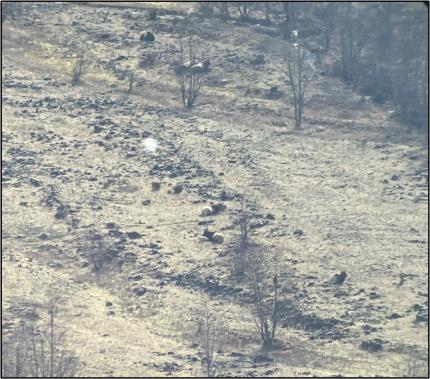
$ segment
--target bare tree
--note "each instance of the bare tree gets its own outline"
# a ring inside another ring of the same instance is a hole
[[[188,39],[188,50],[189,58],[188,62],[185,62],[183,44],[180,40],[180,63],[178,68],[175,73],[177,78],[182,100],[184,107],[191,108],[199,94],[204,76],[206,72],[205,68],[197,64],[193,50],[193,37],[191,33]]]
[[[292,46],[288,42],[287,49],[287,72],[291,88],[294,107],[294,112],[295,128],[299,129],[301,126],[302,117],[304,106],[304,98],[307,81],[307,79],[304,73],[304,52],[301,46],[296,43]]]
[[[275,266],[273,272],[269,269],[268,264],[260,250],[255,250],[248,253],[248,259],[247,270],[249,281],[253,291],[255,311],[255,322],[259,332],[262,344],[264,348],[271,348],[275,338],[280,316],[279,290],[278,277],[278,261],[276,256]]]
[[[240,18],[240,20],[245,21],[246,21],[249,19],[250,11],[252,3],[244,2],[235,2],[236,5],[239,12]]]
[[[224,2],[218,2],[220,16],[223,20],[227,20],[230,19],[230,15],[228,6],[228,2],[222,1]]]
[[[224,342],[226,338],[226,326],[224,323],[217,319],[214,313],[210,311],[209,307],[206,303],[204,312],[199,322],[198,331],[198,335],[203,351],[203,357],[202,361],[207,377],[213,377],[219,369],[219,365],[220,351],[222,350]]]
[[[282,3],[283,4],[284,20],[284,36],[286,37],[290,37],[291,35],[292,30],[296,29],[296,23],[297,25],[296,16],[296,3],[287,1]]]
[[[343,6],[342,10],[339,14],[341,53],[341,72],[344,80],[349,83],[357,84],[361,54],[366,41],[366,39],[362,29],[362,25],[361,14],[362,16],[361,4],[356,4],[348,3]]]
[[[50,317],[45,328],[38,328],[34,322],[27,324],[21,320],[18,329],[13,330],[2,338],[2,377],[66,377],[75,376],[79,369],[79,364],[75,356],[65,349],[64,333],[58,330],[56,322],[57,309],[54,302],[51,302],[48,313]]]

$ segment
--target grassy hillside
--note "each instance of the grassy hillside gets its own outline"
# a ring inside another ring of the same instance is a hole
[[[400,376],[424,373],[428,350],[428,152],[420,136],[393,119],[390,106],[378,106],[337,79],[324,74],[323,63],[316,63],[315,71],[308,67],[309,82],[301,131],[294,128],[289,84],[278,67],[285,67],[284,53],[286,41],[260,26],[201,16],[197,4],[125,3],[119,4],[24,3],[18,6],[15,19],[7,18],[2,27],[2,332],[5,337],[19,328],[20,321],[38,326],[46,324],[48,303],[56,298],[58,328],[65,331],[65,348],[80,361],[79,375],[88,376],[204,376],[203,351],[198,335],[199,320],[206,309],[212,310],[228,329],[219,359],[219,374],[237,376]],[[238,238],[241,197],[252,216],[251,239],[257,250],[272,258],[277,253],[283,309],[275,349],[263,351],[253,316],[252,287],[231,272]],[[194,108],[184,110],[172,68],[179,58],[179,37],[185,37],[187,28],[193,32],[197,57],[211,60],[211,70],[205,79]],[[89,255],[91,233],[99,235],[103,253],[112,258],[96,272]],[[70,85],[73,65],[81,54],[90,63],[78,86]],[[226,208],[217,215],[200,216],[205,205],[222,203]],[[206,228],[223,235],[223,242],[215,245],[202,235]],[[342,285],[329,284],[331,275],[344,270],[348,276]],[[154,44],[139,41],[143,30],[153,30],[157,36]],[[151,137],[159,143],[155,153],[145,149],[144,139]],[[128,96],[128,72],[136,74],[133,92]],[[267,96],[275,85],[281,93],[277,99]],[[377,352],[367,351],[369,341],[381,347]],[[149,20],[149,11],[158,8],[157,20]],[[153,191],[153,183],[160,183],[160,191]]]

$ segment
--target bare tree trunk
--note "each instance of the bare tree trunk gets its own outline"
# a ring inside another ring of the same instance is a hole
[[[54,339],[54,307],[55,306],[51,305],[50,312],[50,321],[49,325],[50,331],[50,370],[49,368],[50,377],[53,377],[54,369],[54,356],[55,352]]]
[[[39,369],[38,362],[36,345],[35,338],[35,333],[34,329],[32,330],[31,331],[31,338],[33,354],[34,364],[34,375],[35,377],[39,377]]]

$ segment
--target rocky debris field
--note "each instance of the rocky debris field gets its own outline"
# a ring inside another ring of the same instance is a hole
[[[2,288],[3,334],[22,320],[37,320],[52,291],[61,294],[61,325],[65,328],[69,345],[83,364],[85,376],[202,376],[201,350],[195,339],[198,312],[208,303],[229,326],[229,339],[221,354],[222,370],[225,375],[260,376],[407,375],[410,360],[426,361],[428,349],[428,153],[419,136],[409,131],[390,117],[389,109],[371,104],[335,78],[323,75],[319,67],[313,72],[304,117],[304,130],[294,130],[286,83],[274,65],[282,65],[282,39],[245,24],[201,17],[189,4],[169,8],[160,4],[156,21],[149,18],[150,3],[134,7],[56,3],[22,3],[17,6],[18,17],[3,24],[2,79]],[[237,223],[242,197],[252,215],[251,239],[267,251],[277,251],[283,264],[280,279],[286,304],[278,337],[283,345],[272,352],[261,351],[252,313],[252,290],[231,274],[231,262],[239,231]],[[183,110],[172,69],[178,58],[178,36],[191,19],[198,56],[211,59],[211,68],[193,110]],[[93,63],[79,86],[71,86],[71,69],[77,54],[83,54]],[[96,273],[88,244],[90,234],[102,243],[108,261]],[[132,69],[136,78],[135,91],[127,96],[127,74]],[[152,43],[141,42],[139,36],[145,30],[154,30],[157,39]],[[157,146],[152,151],[144,144],[150,137]],[[332,275],[343,270],[347,276]]]

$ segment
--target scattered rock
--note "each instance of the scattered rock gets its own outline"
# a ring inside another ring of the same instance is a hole
[[[336,298],[348,296],[348,292],[347,292],[343,290],[339,290],[341,291],[336,291],[334,295],[334,297],[338,297]]]
[[[107,300],[105,304],[107,308],[108,307],[111,307],[113,305],[112,302],[108,301]]]
[[[269,213],[267,213],[265,217],[266,219],[271,220],[275,220],[275,216],[273,214]]]
[[[39,235],[39,238],[42,240],[47,240],[49,238],[47,234],[43,233]]]
[[[219,194],[219,198],[222,202],[223,201],[233,200],[236,196],[232,194],[228,194],[226,191],[222,191],[220,195]],[[221,176],[221,173],[220,174]]]
[[[421,307],[418,311],[416,315],[415,321],[413,322],[418,323],[424,322],[422,323],[428,323],[428,309]]]
[[[138,273],[135,273],[128,276],[128,278],[129,281],[135,281],[142,280],[143,278],[142,274]]]
[[[269,221],[267,220],[257,220],[257,221],[250,223],[249,227],[251,228],[249,229],[257,229],[265,226],[269,224]]]
[[[56,269],[63,268],[63,265],[59,262],[50,262],[48,265],[49,267],[56,268]]]
[[[269,363],[274,361],[273,358],[272,358],[265,356],[261,355],[257,355],[253,357],[253,362],[257,364],[262,363]]]
[[[57,211],[54,218],[58,219],[64,219],[68,216],[69,212],[69,207],[62,204],[57,208]]]
[[[343,271],[333,274],[329,281],[332,284],[339,285],[343,284],[347,276],[346,272],[344,271]]]
[[[118,230],[109,230],[109,236],[119,238],[123,236],[124,234],[124,233]]]
[[[304,232],[302,230],[298,229],[296,229],[293,233],[296,237],[300,237],[304,235]]]
[[[400,176],[396,175],[392,175],[391,178],[392,181],[396,181],[400,179]]]
[[[141,238],[141,234],[137,232],[127,232],[126,234],[127,238],[132,239],[137,239]]]
[[[362,326],[362,328],[365,334],[369,334],[374,332],[378,329],[368,324],[366,324]]]
[[[283,96],[283,92],[279,90],[277,86],[272,86],[268,92],[267,91],[266,97],[269,99],[275,100],[280,98]]]
[[[142,203],[142,205],[146,206],[150,205],[151,201],[152,200],[146,199],[148,200],[144,200]]]
[[[259,54],[251,58],[250,63],[252,63],[254,65],[259,65],[264,63],[265,61],[265,56],[263,54]]]
[[[31,177],[29,181],[30,183],[33,187],[39,187],[41,186],[41,182],[32,178]]]
[[[374,300],[372,299],[377,299],[381,297],[381,295],[376,292],[373,291],[369,293],[369,299]]]
[[[230,355],[232,357],[243,357],[244,355],[243,353],[237,352],[231,352]]]
[[[183,190],[183,186],[180,184],[178,184],[174,186],[173,189],[173,193],[178,194],[182,192]]]
[[[135,296],[142,296],[146,294],[147,290],[145,287],[137,287],[132,290],[132,292],[133,292]]]
[[[212,238],[211,241],[214,243],[219,244],[223,243],[224,239],[224,238],[221,234],[215,233]]]
[[[114,223],[107,223],[106,225],[106,229],[117,229],[118,227],[119,226]]]
[[[370,352],[377,352],[382,350],[383,348],[383,344],[382,340],[378,339],[373,339],[375,340],[366,341],[362,341],[360,345],[360,349]]]
[[[152,182],[152,191],[157,192],[155,191],[159,191],[161,187],[161,183],[157,182]]]
[[[401,318],[401,316],[400,315],[396,313],[392,313],[391,315],[387,316],[388,317],[386,318],[391,320]]]

